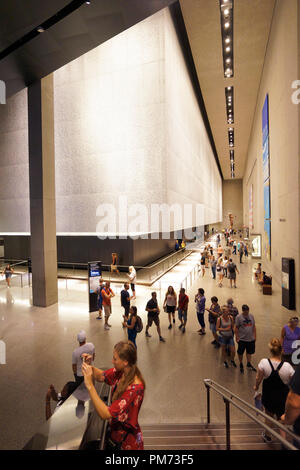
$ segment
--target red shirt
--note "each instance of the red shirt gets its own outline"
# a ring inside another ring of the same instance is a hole
[[[179,297],[179,308],[182,310],[187,311],[188,306],[189,298],[186,294],[180,294]]]
[[[103,299],[102,301],[103,305],[111,305],[111,297],[108,295],[112,294],[112,290],[109,288],[104,287],[101,292],[102,298]]]
[[[143,436],[138,421],[138,414],[144,398],[144,384],[131,384],[126,390],[121,397],[113,402],[109,408],[109,411],[112,417],[110,422],[111,434],[111,438],[116,442],[121,442],[128,430],[132,430],[122,444],[122,450],[144,450]],[[117,372],[115,368],[104,371],[104,379],[107,384],[113,386],[112,395],[122,376],[122,372]]]

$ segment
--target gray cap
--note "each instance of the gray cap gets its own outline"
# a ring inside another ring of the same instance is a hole
[[[78,333],[77,338],[78,342],[81,343],[85,341],[86,341],[86,332],[83,330],[82,330]]]

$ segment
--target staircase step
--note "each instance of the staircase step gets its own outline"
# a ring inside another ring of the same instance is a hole
[[[144,447],[146,451],[147,450],[173,450],[171,451],[178,450],[226,450],[226,445],[222,444],[187,444],[183,445],[179,444],[170,445],[162,445],[158,444],[154,446],[149,444],[145,443]],[[262,443],[257,443],[231,444],[231,450],[281,450],[281,445],[278,443],[272,443],[268,444],[261,442]]]
[[[143,427],[143,434],[144,438],[159,437],[190,437],[197,436],[195,437],[206,436],[221,436],[226,435],[226,430],[224,426],[222,429],[202,429],[181,429],[181,428],[165,430],[166,429],[149,429],[145,430]],[[251,429],[245,427],[240,429],[231,429],[231,436],[241,436],[258,435],[262,433],[263,429],[259,427]]]
[[[144,440],[145,444],[153,446],[160,445],[162,446],[167,445],[174,445],[178,444],[183,446],[191,444],[195,445],[210,444],[216,445],[217,444],[226,444],[226,435],[225,434],[218,436],[214,435],[188,436],[163,436],[149,437],[144,435]],[[263,443],[262,439],[261,434],[254,434],[256,435],[232,436],[231,434],[231,444],[237,444],[244,445],[257,443],[258,444]]]
[[[175,429],[188,430],[214,429],[225,429],[225,425],[221,423],[213,423],[209,424],[205,423],[190,423],[186,424],[178,423],[169,423],[159,424],[153,423],[155,424],[149,424],[141,425],[143,432],[149,430],[171,430]],[[240,429],[260,429],[260,426],[258,424],[251,422],[247,423],[231,423],[231,430]]]

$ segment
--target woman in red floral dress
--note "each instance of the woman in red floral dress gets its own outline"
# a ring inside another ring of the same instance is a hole
[[[89,365],[89,359],[88,355],[84,355],[84,361],[82,367],[86,387],[97,412],[102,419],[110,420],[110,439],[116,443],[122,443],[121,450],[143,450],[144,448],[142,432],[138,423],[138,414],[144,398],[145,382],[141,373],[136,364],[137,360],[137,354],[136,349],[131,342],[120,342],[114,347],[113,356],[113,362],[114,368],[106,371],[101,370]],[[112,392],[112,404],[108,407],[101,399],[98,395],[94,386],[94,380],[101,382],[105,382],[113,387]]]

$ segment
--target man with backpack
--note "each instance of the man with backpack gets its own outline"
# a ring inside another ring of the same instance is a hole
[[[232,279],[234,282],[234,286],[236,289],[236,272],[240,273],[239,272],[236,265],[232,260],[231,257],[227,266],[228,273],[228,277],[230,281],[230,286],[232,289]]]

